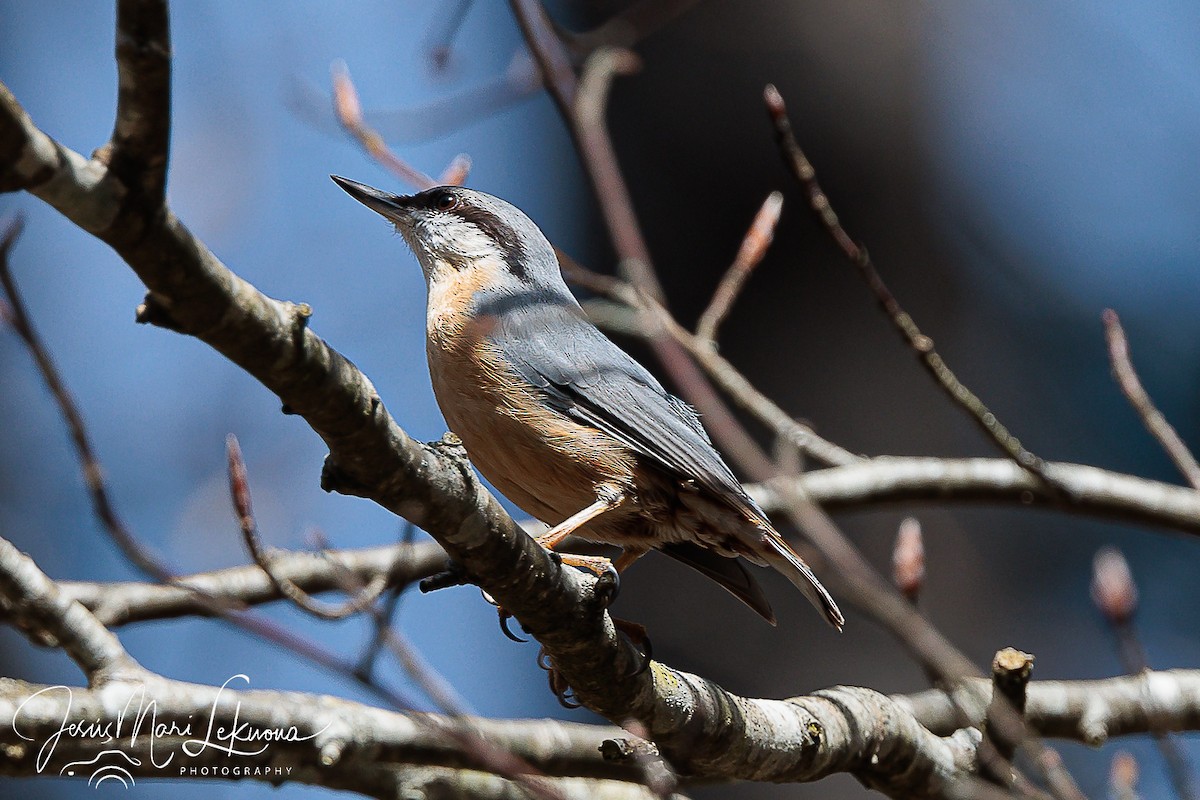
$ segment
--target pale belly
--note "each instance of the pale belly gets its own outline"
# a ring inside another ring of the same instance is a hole
[[[636,455],[615,439],[593,428],[582,426],[543,405],[533,389],[522,388],[516,375],[498,365],[485,346],[478,346],[476,358],[462,360],[460,350],[429,347],[430,370],[435,396],[450,429],[459,436],[473,464],[493,486],[526,513],[552,526],[595,502],[598,486],[613,483],[630,496],[631,502],[597,520],[597,524],[580,533],[588,538],[615,543],[626,536],[645,538],[627,527],[636,526]]]

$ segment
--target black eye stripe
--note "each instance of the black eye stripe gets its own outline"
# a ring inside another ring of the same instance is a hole
[[[525,280],[527,276],[525,265],[526,254],[520,239],[512,227],[496,214],[486,209],[460,202],[449,212],[464,220],[473,223],[498,244],[504,253],[504,259],[511,273],[520,280]]]
[[[499,245],[510,273],[522,281],[527,279],[526,261],[528,257],[520,237],[511,225],[491,210],[474,204],[469,193],[462,193],[449,188],[441,188],[416,194],[413,199],[417,205],[432,210],[451,214],[475,225]]]

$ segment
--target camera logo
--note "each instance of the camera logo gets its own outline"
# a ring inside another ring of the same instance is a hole
[[[68,763],[60,771],[60,775],[74,776],[78,773],[90,773],[88,785],[94,788],[109,780],[118,781],[126,790],[134,785],[134,777],[126,766],[139,767],[142,762],[118,750],[105,750],[89,760]],[[125,764],[120,763],[124,758]]]

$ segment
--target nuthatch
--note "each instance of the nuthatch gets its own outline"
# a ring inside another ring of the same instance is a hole
[[[693,408],[665,390],[655,378],[591,324],[563,281],[554,251],[538,227],[519,209],[496,197],[457,186],[438,187],[410,196],[397,196],[341,177],[331,176],[350,195],[391,222],[415,253],[427,282],[427,355],[434,392],[449,428],[459,436],[472,462],[492,484],[525,512],[553,527],[537,541],[551,550],[571,534],[622,548],[614,567],[619,573],[651,549],[662,551],[716,581],[774,625],[775,617],[763,592],[736,557],[772,567],[788,578],[837,629],[845,622],[834,601],[801,558],[786,544],[716,451]],[[607,559],[564,556],[564,561],[594,569],[609,566]]]

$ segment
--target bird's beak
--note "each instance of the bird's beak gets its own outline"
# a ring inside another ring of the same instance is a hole
[[[409,208],[409,197],[393,194],[332,174],[330,178],[351,196],[369,208],[395,223],[408,223],[412,217]]]

